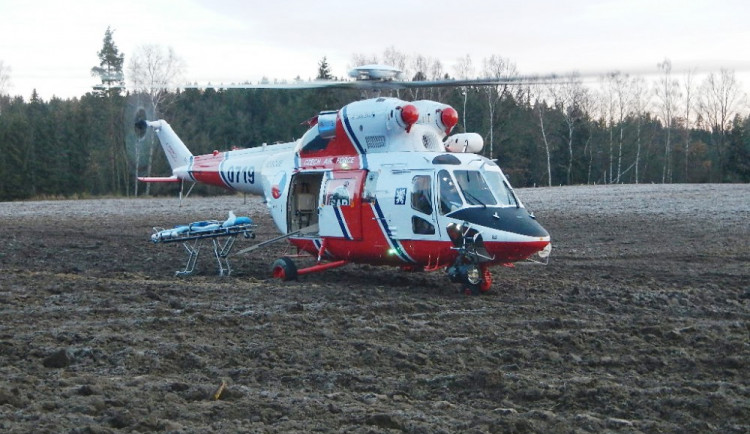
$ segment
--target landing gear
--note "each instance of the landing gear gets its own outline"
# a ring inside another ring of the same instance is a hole
[[[272,269],[272,273],[273,277],[285,281],[296,280],[298,275],[297,271],[297,267],[291,259],[287,257],[283,257],[276,260],[273,264]]]
[[[446,269],[451,281],[462,284],[465,294],[470,295],[476,295],[490,291],[492,280],[488,265],[494,258],[489,254],[484,245],[482,235],[468,223],[464,222],[463,224],[450,223],[446,229],[449,236],[454,245],[453,249],[457,251],[458,255],[453,264]]]
[[[298,276],[313,273],[320,272],[343,266],[350,262],[343,260],[325,263],[318,263],[308,267],[298,268],[290,257],[281,257],[274,262],[271,269],[272,275],[275,278],[285,281],[297,280]]]
[[[463,291],[466,295],[478,295],[489,291],[492,283],[492,277],[489,268],[486,264],[473,264],[475,263],[461,264],[456,263],[447,269],[448,274],[451,281],[462,285]]]

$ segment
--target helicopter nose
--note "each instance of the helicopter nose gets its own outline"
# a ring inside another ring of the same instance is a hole
[[[475,207],[458,210],[448,215],[450,217],[485,227],[529,237],[549,239],[549,234],[525,208],[509,207],[487,207],[483,208]]]

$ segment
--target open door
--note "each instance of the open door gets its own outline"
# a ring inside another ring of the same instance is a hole
[[[323,180],[323,172],[316,172],[314,173],[298,173],[293,176],[287,206],[287,219],[289,232],[294,232],[304,228],[318,224],[319,218],[318,210],[321,187]]]
[[[345,171],[327,171],[323,179],[321,203],[319,215],[319,236],[336,237],[352,240],[362,240],[362,223],[361,219],[362,191],[367,170],[347,170]]]

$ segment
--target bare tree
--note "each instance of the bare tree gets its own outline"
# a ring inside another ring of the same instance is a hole
[[[553,94],[555,107],[559,110],[562,115],[567,128],[567,135],[568,161],[566,179],[568,186],[573,182],[571,178],[573,159],[573,143],[574,131],[576,123],[584,114],[582,111],[582,104],[586,96],[586,90],[583,86],[579,74],[574,73],[564,78],[558,86],[551,88]]]
[[[135,91],[147,96],[150,105],[149,110],[154,116],[158,116],[160,106],[164,101],[170,88],[177,83],[185,69],[184,61],[176,55],[171,47],[165,49],[158,45],[151,44],[138,47],[132,56],[128,67],[129,79]],[[148,177],[151,173],[155,143],[153,139],[149,140],[146,171]],[[138,168],[140,159],[139,146],[135,146],[135,165],[136,178],[134,192],[137,197],[138,191]],[[150,184],[146,184],[146,195],[150,190]]]
[[[664,160],[662,174],[662,183],[672,182],[671,149],[671,133],[676,105],[676,100],[679,96],[679,85],[671,76],[672,65],[670,59],[666,59],[657,65],[663,74],[657,84],[656,91],[656,95],[660,103],[660,116],[664,124],[666,130]]]
[[[489,129],[489,154],[490,158],[494,158],[494,122],[496,105],[505,97],[508,89],[508,84],[496,86],[488,86],[483,88],[488,100],[488,113],[490,126]],[[507,59],[493,54],[491,57],[483,59],[483,68],[485,77],[498,79],[509,78],[517,75],[517,71],[516,66]]]
[[[402,71],[406,77],[410,77],[410,72],[408,58],[406,54],[399,51],[392,45],[384,50],[382,58],[383,62],[388,65],[396,68]]]
[[[545,125],[545,115],[547,111],[547,103],[545,98],[549,96],[550,88],[555,84],[551,83],[538,83],[540,84],[529,89],[529,97],[534,99],[533,109],[538,113],[539,121],[542,137],[542,141],[544,145],[546,156],[548,186],[552,186],[551,169],[551,153],[549,137],[548,137]]]
[[[442,63],[439,59],[435,58],[430,61],[428,79],[432,80],[436,80],[443,79],[445,74]],[[433,91],[436,92],[436,100],[441,101],[443,95],[445,91],[444,88],[430,88],[430,99],[434,98],[433,97]]]
[[[628,108],[630,95],[628,91],[628,87],[630,82],[628,74],[618,74],[616,78],[617,109],[619,130],[618,145],[617,168],[616,183],[620,183],[622,178],[622,173],[623,146],[624,138],[625,120],[628,115]]]
[[[719,165],[719,174],[723,176],[723,167],[725,155],[726,133],[731,126],[731,121],[737,112],[738,107],[743,97],[740,87],[735,78],[734,70],[721,69],[718,75],[710,73],[700,86],[699,109],[712,132],[715,142]]]
[[[466,56],[459,58],[454,66],[456,77],[460,79],[467,79],[472,78],[474,71],[473,63],[469,54],[466,55]],[[464,131],[468,131],[466,123],[466,110],[468,95],[468,88],[465,86],[461,88],[464,99],[462,115],[462,124]]]
[[[650,97],[645,79],[642,77],[635,77],[631,83],[631,87],[630,112],[635,116],[636,124],[636,152],[634,164],[635,172],[634,176],[636,185],[640,182],[639,173],[642,143],[642,128],[643,120],[650,102]]]
[[[9,91],[10,85],[10,74],[11,70],[10,66],[5,64],[4,61],[0,60],[0,96],[5,95]]]
[[[587,178],[586,183],[591,184],[591,176],[594,152],[592,142],[591,144],[593,125],[596,122],[595,117],[599,108],[600,97],[595,90],[587,88],[580,102],[580,104],[582,115],[587,127],[588,134],[585,141],[583,152],[583,156],[589,155],[587,166]]]
[[[474,68],[471,56],[468,54],[459,58],[454,65],[454,71],[457,78],[462,79],[468,79],[473,78],[474,72]]]
[[[609,176],[608,178],[605,171],[604,183],[612,183],[614,179],[613,175],[614,171],[614,159],[613,155],[614,151],[614,129],[615,123],[614,118],[616,110],[616,96],[615,85],[613,84],[614,78],[618,73],[612,73],[603,78],[603,85],[604,91],[601,96],[602,100],[601,108],[602,110],[602,117],[607,120],[609,135],[609,165],[608,170]]]
[[[361,53],[353,53],[351,59],[351,64],[349,65],[349,69],[355,68],[361,66],[373,64],[379,64],[379,59],[377,55],[368,55]]]
[[[610,175],[609,179],[610,183],[621,183],[622,173],[623,143],[624,139],[625,119],[628,114],[628,107],[630,95],[628,91],[629,81],[628,75],[617,71],[605,76],[606,94],[608,101],[607,109],[608,110],[610,139],[609,168]],[[615,169],[614,162],[614,136],[615,124],[618,128],[617,149],[617,164]]]
[[[429,60],[425,57],[421,55],[415,55],[410,61],[411,68],[415,71],[414,75],[410,78],[414,81],[422,81],[427,80],[427,75],[429,68]],[[422,89],[418,88],[408,89],[413,100],[419,99],[419,94]]]
[[[690,116],[693,106],[693,88],[694,70],[690,70],[686,75],[683,87],[685,97],[684,102],[685,106],[685,117],[684,121],[685,135],[684,151],[685,155],[685,182],[689,182],[689,158],[690,136]]]
[[[3,99],[1,98],[9,92],[10,84],[10,74],[11,68],[7,65],[0,59],[0,115],[2,114],[3,108]]]
[[[433,59],[430,63],[429,70],[428,79],[436,80],[444,78],[444,69],[442,63],[439,59]]]

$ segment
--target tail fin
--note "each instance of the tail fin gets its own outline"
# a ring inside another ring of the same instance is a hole
[[[165,120],[149,121],[141,120],[136,125],[137,128],[144,128],[148,126],[152,127],[157,135],[171,167],[173,171],[177,168],[187,166],[190,162],[192,154],[182,141],[172,129],[170,125]]]

